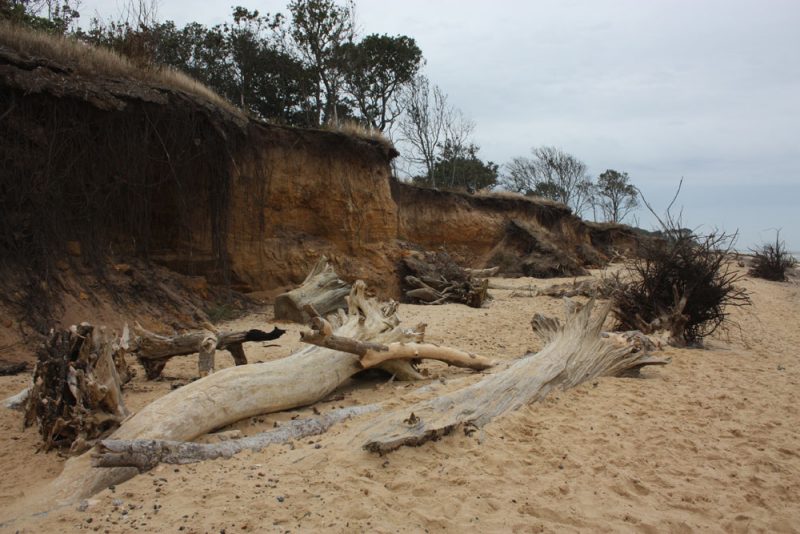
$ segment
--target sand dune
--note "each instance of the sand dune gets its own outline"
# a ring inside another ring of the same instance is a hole
[[[324,435],[223,460],[188,466],[164,466],[96,496],[84,512],[72,507],[4,525],[5,532],[105,531],[114,532],[319,532],[571,532],[639,531],[650,532],[796,532],[800,527],[800,287],[796,284],[746,279],[744,284],[753,294],[752,308],[732,310],[738,326],[709,340],[706,349],[667,349],[671,365],[645,371],[645,379],[603,378],[566,391],[500,419],[470,437],[460,434],[382,457],[363,452],[348,432],[357,422],[341,424]],[[495,299],[487,308],[478,310],[456,305],[429,307],[402,305],[399,314],[410,323],[427,322],[430,339],[498,358],[512,358],[540,347],[528,327],[532,313],[561,314],[560,301],[546,297],[510,297],[511,291],[494,290]],[[0,517],[11,517],[24,513],[14,505],[22,495],[34,493],[58,473],[62,462],[56,454],[34,453],[38,437],[32,429],[22,432],[18,413],[0,412]],[[415,398],[418,384],[360,380],[318,407],[322,410],[392,398],[399,407]],[[134,410],[169,390],[171,380],[149,383],[138,377],[126,393]],[[233,426],[250,435],[310,409],[245,420]],[[253,360],[279,359],[298,347],[295,325],[280,348],[262,348],[250,355]],[[447,376],[446,390],[480,378],[467,372],[430,364],[431,374]],[[197,369],[193,359],[170,362],[164,374],[178,382],[192,377]],[[24,385],[25,377],[0,377],[0,397],[12,394]],[[236,321],[237,325],[262,325],[272,314],[268,311]],[[542,285],[557,281],[521,279],[502,283]]]

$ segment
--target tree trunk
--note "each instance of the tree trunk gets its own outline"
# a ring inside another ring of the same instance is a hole
[[[582,308],[569,303],[565,326],[561,327],[560,322],[540,316],[534,318],[533,329],[549,343],[539,353],[526,355],[506,369],[463,389],[392,412],[369,423],[356,437],[356,441],[363,441],[363,449],[383,454],[404,446],[416,446],[448,434],[462,426],[466,432],[482,427],[501,414],[542,399],[555,388],[566,389],[598,376],[613,376],[631,372],[645,365],[666,364],[666,360],[655,359],[627,344],[622,346],[610,343],[601,337],[600,332],[611,305],[605,306],[592,318],[593,301]]]
[[[345,298],[350,292],[351,286],[339,278],[325,256],[322,256],[318,262],[299,287],[276,297],[274,305],[275,319],[290,321],[298,323],[307,323],[310,318],[304,311],[306,306],[310,305],[324,316],[346,306]]]

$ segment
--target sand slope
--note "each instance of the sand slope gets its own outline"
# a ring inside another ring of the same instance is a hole
[[[669,349],[670,366],[646,370],[646,379],[599,379],[502,418],[469,437],[460,434],[414,449],[404,449],[382,458],[362,451],[349,432],[357,420],[333,428],[329,434],[228,459],[189,466],[163,466],[93,498],[84,512],[68,507],[35,519],[19,520],[1,529],[10,532],[70,532],[84,529],[115,532],[315,532],[501,532],[638,531],[791,532],[800,530],[800,295],[799,285],[747,279],[743,284],[753,292],[754,307],[732,311],[741,328],[711,340],[707,349]],[[446,343],[499,358],[515,357],[540,346],[528,327],[532,313],[561,314],[561,302],[547,297],[510,297],[510,291],[494,290],[495,300],[481,311],[454,305],[437,307],[401,306],[400,314],[408,323],[427,322],[430,341]],[[18,414],[2,410],[0,414],[0,518],[18,516],[15,501],[57,475],[61,461],[55,454],[35,454],[36,432],[21,432]],[[413,401],[417,385],[360,380],[318,407],[322,410],[392,398],[398,406]],[[147,383],[138,377],[127,394],[134,410],[169,390],[170,381]],[[310,408],[241,422],[233,426],[248,434],[272,427],[275,421],[311,414]],[[281,346],[249,354],[254,361],[283,357],[297,347],[295,325]],[[444,390],[479,379],[476,375],[434,364],[430,371],[448,377]],[[194,376],[195,361],[185,359],[170,363],[165,374],[176,382]],[[25,383],[25,377],[0,377],[0,396],[14,393]],[[263,326],[271,311],[236,322]],[[545,285],[554,281],[519,279],[502,283]]]

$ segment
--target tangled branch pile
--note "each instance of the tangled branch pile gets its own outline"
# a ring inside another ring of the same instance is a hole
[[[748,273],[756,277],[774,281],[786,281],[786,271],[792,268],[797,264],[797,260],[787,252],[786,247],[784,242],[780,241],[778,231],[774,244],[764,244],[760,249],[752,250],[754,257],[753,264]]]
[[[446,252],[428,252],[424,253],[413,253],[403,258],[400,267],[404,294],[407,302],[426,304],[441,304],[447,302],[463,303],[469,306],[479,308],[488,297],[488,280],[476,278],[467,270],[459,266]]]
[[[728,318],[727,307],[749,305],[751,300],[745,290],[735,285],[743,276],[736,272],[728,261],[736,236],[714,231],[706,236],[695,236],[670,221],[665,227],[665,240],[643,243],[641,258],[628,265],[628,281],[620,282],[614,295],[615,305],[614,313],[620,330],[638,329],[647,334],[663,330],[670,332],[670,342],[679,345],[700,343],[703,338],[713,333]]]

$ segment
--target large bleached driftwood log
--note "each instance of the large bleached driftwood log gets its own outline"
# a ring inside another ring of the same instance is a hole
[[[123,402],[121,390],[121,381],[114,358],[116,338],[107,334],[104,330],[85,323],[65,331],[54,332],[39,351],[32,382],[25,400],[25,426],[36,424],[43,439],[45,450],[69,447],[72,452],[80,452],[88,447],[88,441],[105,436],[115,429],[128,414]]]
[[[324,316],[346,306],[345,298],[350,292],[351,286],[339,278],[326,257],[322,256],[318,262],[300,286],[277,297],[274,304],[275,319],[302,323],[306,323],[310,318],[304,311],[306,306],[310,305]]]
[[[214,371],[214,358],[216,350],[229,350],[236,365],[246,365],[247,360],[242,343],[273,340],[282,336],[286,331],[276,327],[270,332],[253,329],[246,331],[224,332],[215,332],[210,328],[172,336],[162,336],[149,331],[137,324],[134,328],[135,337],[130,343],[130,352],[135,355],[144,368],[148,379],[154,379],[158,377],[169,359],[176,356],[198,354],[198,371],[200,376],[205,376]]]
[[[311,404],[324,398],[354,374],[364,369],[359,355],[312,345],[284,359],[258,364],[227,368],[191,383],[156,400],[132,416],[108,438],[118,440],[154,439],[176,441],[190,441],[213,430],[250,416],[280,411]],[[388,345],[397,342],[419,342],[421,335],[418,331],[401,328],[393,304],[383,306],[366,296],[364,282],[356,282],[348,299],[348,312],[339,314],[332,333],[338,336]],[[139,471],[130,467],[107,468],[92,468],[90,454],[86,453],[67,462],[61,475],[26,508],[33,510],[52,507],[52,503],[75,502],[111,485],[119,483],[135,475]],[[400,377],[421,377],[408,359],[382,362],[379,366]]]
[[[593,301],[581,308],[568,301],[567,320],[562,328],[560,322],[540,316],[535,317],[533,322],[534,330],[548,343],[540,352],[526,355],[506,369],[463,389],[389,413],[368,424],[355,438],[367,450],[384,454],[403,446],[416,446],[452,432],[459,427],[468,429],[482,427],[501,414],[542,399],[555,388],[566,389],[598,376],[627,374],[646,365],[666,364],[667,360],[654,358],[630,345],[611,343],[601,336],[601,329],[611,304],[604,305],[599,312],[592,317]]]

